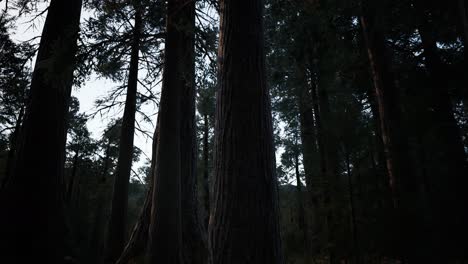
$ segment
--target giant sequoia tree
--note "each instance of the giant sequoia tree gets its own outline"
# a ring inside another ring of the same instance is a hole
[[[18,148],[12,168],[0,197],[0,208],[3,216],[0,224],[2,243],[0,247],[3,257],[13,256],[21,261],[30,256],[39,261],[44,261],[52,263],[62,263],[65,252],[65,219],[63,207],[63,170],[65,155],[65,146],[67,123],[66,119],[71,92],[82,0],[64,1],[52,0],[49,6],[40,44],[30,89],[30,97],[26,110]]]
[[[157,139],[152,199],[151,218],[146,257],[147,263],[183,263],[183,249],[182,244],[183,238],[191,237],[181,225],[194,222],[186,217],[192,213],[189,209],[182,214],[182,205],[187,205],[187,201],[193,199],[190,194],[190,188],[181,188],[183,172],[185,180],[193,181],[194,151],[193,117],[193,100],[194,90],[193,80],[194,76],[193,71],[193,34],[194,4],[181,0],[172,0],[168,2],[166,23],[166,36],[163,80],[159,112],[159,134]],[[189,160],[182,160],[182,150],[184,156]],[[196,240],[188,240],[192,243]],[[195,254],[191,252],[189,256]],[[183,161],[186,165],[182,166]]]
[[[209,228],[209,240],[211,248],[211,263],[283,263],[279,234],[277,191],[275,172],[270,100],[265,77],[265,63],[263,27],[263,1],[236,0],[225,0],[220,3],[221,17],[219,59],[219,88],[217,97],[215,133],[215,151],[214,192],[212,196],[213,206],[211,213]]]
[[[0,171],[0,263],[160,263],[164,264],[325,263],[465,263],[468,258],[467,195],[468,106],[466,67],[467,19],[466,0],[445,1],[401,0],[303,1],[261,0],[166,0],[86,0],[87,11],[93,12],[78,36],[81,0],[51,0],[32,79],[28,77],[35,46],[18,40],[28,22],[15,25],[17,15],[41,16],[40,0],[0,1]],[[137,165],[140,149],[133,147],[134,131],[144,132],[138,121],[150,121],[154,110],[144,106],[159,96],[158,89],[162,88],[152,153],[143,167],[132,171],[132,163]],[[124,111],[102,133],[88,117],[86,98],[96,77],[113,81],[106,97],[96,100],[95,113],[113,114],[116,107]],[[85,85],[70,99],[72,82]],[[126,238],[132,222],[136,222],[128,243]],[[217,20],[219,11],[221,15],[220,37]],[[281,158],[276,164],[274,154]],[[76,55],[77,38],[80,44]]]

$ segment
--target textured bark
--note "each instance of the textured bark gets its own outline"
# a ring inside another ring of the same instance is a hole
[[[10,263],[36,262],[57,263],[62,263],[65,252],[65,221],[63,203],[63,169],[65,157],[65,147],[67,122],[66,118],[70,99],[81,11],[81,0],[64,1],[52,0],[49,6],[46,20],[44,26],[30,89],[30,96],[20,137],[18,148],[10,176],[0,194],[0,209],[2,216],[0,220],[0,253],[3,262]],[[14,257],[14,261],[8,259]]]
[[[380,131],[383,143],[389,179],[389,185],[391,189],[394,206],[398,207],[400,191],[398,189],[401,184],[397,181],[410,181],[408,160],[407,155],[407,146],[406,137],[402,135],[403,131],[401,125],[402,121],[397,88],[395,86],[392,74],[388,64],[392,61],[388,57],[385,46],[383,36],[373,23],[373,15],[371,11],[365,10],[364,14],[360,19],[361,24],[369,58],[375,92],[376,100],[378,107],[380,126]]]
[[[209,228],[210,264],[283,263],[280,239],[277,185],[275,170],[270,100],[265,78],[265,65],[263,31],[263,0],[224,0],[220,2],[221,15],[219,61],[219,89],[217,93],[215,135],[215,163],[212,205]]]
[[[135,21],[133,30],[131,53],[127,91],[124,113],[122,123],[119,147],[119,153],[115,177],[113,194],[111,215],[109,224],[108,239],[106,246],[106,262],[113,263],[119,258],[124,248],[126,240],[128,197],[128,190],[131,170],[133,157],[133,151],[137,94],[140,39],[142,28],[142,21],[141,12],[138,6],[135,7]]]
[[[416,252],[416,249],[412,250],[410,245],[415,244],[416,234],[416,211],[414,206],[416,191],[417,193],[415,178],[412,174],[410,158],[408,154],[408,135],[406,135],[402,123],[401,104],[399,98],[398,88],[396,87],[394,77],[390,67],[391,59],[386,49],[384,36],[382,33],[382,29],[377,27],[374,22],[377,15],[375,4],[370,1],[363,1],[364,10],[360,20],[370,65],[372,79],[375,92],[371,96],[375,96],[375,100],[377,104],[380,124],[380,134],[382,138],[386,163],[387,174],[389,178],[388,183],[390,190],[393,204],[395,224],[393,234],[394,238],[394,253],[401,257],[408,258]]]
[[[189,162],[186,160],[182,161],[181,145],[182,97],[186,89],[186,72],[185,63],[191,64],[191,54],[185,50],[185,44],[192,32],[187,31],[187,26],[192,24],[189,15],[192,11],[191,4],[184,0],[169,0],[167,8],[167,18],[165,52],[165,58],[162,90],[159,113],[160,131],[156,156],[156,167],[154,177],[154,189],[152,201],[151,219],[149,233],[149,241],[146,256],[147,263],[165,263],[174,264],[183,262],[182,233],[182,213],[181,206],[182,202],[181,185],[182,162]]]
[[[434,227],[431,245],[439,250],[431,255],[438,255],[440,260],[445,259],[447,255],[454,259],[468,257],[468,248],[466,243],[458,243],[465,239],[468,234],[466,223],[468,219],[468,208],[467,204],[468,198],[465,188],[468,183],[467,177],[468,173],[466,158],[461,133],[454,116],[453,108],[445,76],[445,66],[440,58],[436,40],[434,34],[434,29],[429,14],[431,10],[426,6],[426,2],[415,0],[415,8],[421,18],[418,28],[424,53],[424,62],[427,73],[428,80],[426,89],[430,92],[426,99],[428,106],[433,111],[427,111],[428,118],[431,122],[426,133],[431,143],[431,154],[432,162],[439,165],[431,168],[430,187],[428,192],[431,209],[431,215]]]
[[[197,153],[196,132],[195,109],[195,45],[195,1],[188,1],[179,12],[181,28],[184,30],[183,37],[180,41],[180,47],[183,51],[181,64],[183,88],[182,86],[181,105],[180,149],[181,157],[181,188],[182,228],[183,262],[189,264],[206,264],[208,253],[206,239],[202,234],[203,226],[199,217],[197,187]]]

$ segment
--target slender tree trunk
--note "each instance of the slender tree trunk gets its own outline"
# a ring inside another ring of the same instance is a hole
[[[318,97],[317,86],[317,77],[315,72],[313,71],[311,83],[311,98],[313,105],[313,111],[315,123],[315,127],[317,138],[317,146],[319,157],[320,176],[315,185],[318,193],[318,201],[319,207],[316,227],[319,234],[321,245],[328,245],[331,239],[330,235],[331,231],[328,214],[330,206],[330,190],[327,164],[323,126]]]
[[[305,173],[306,185],[309,195],[308,194],[309,200],[313,206],[313,190],[312,186],[314,185],[313,180],[314,164],[315,162],[314,155],[317,150],[316,147],[316,140],[313,109],[309,87],[306,76],[306,69],[304,63],[297,61],[297,67],[298,91],[296,96],[299,108],[301,137],[303,158],[303,164]]]
[[[360,263],[360,251],[357,226],[355,207],[354,196],[354,190],[352,178],[350,159],[350,155],[347,150],[345,145],[346,173],[347,171],[348,185],[348,189],[349,201],[351,221],[352,233],[353,243],[353,247],[354,255],[356,263]]]
[[[200,220],[198,211],[197,160],[196,126],[195,113],[195,40],[195,1],[189,1],[185,3],[184,8],[180,10],[181,26],[184,30],[180,45],[183,50],[181,65],[182,69],[183,86],[181,100],[181,134],[180,145],[181,161],[181,183],[182,233],[183,257],[184,263],[199,264],[206,264],[208,255],[207,245],[207,241],[202,232],[203,226]]]
[[[381,126],[381,121],[375,88],[370,86],[367,92],[367,96],[371,109],[372,114],[373,128],[375,135],[371,136],[369,140],[369,146],[371,162],[372,167],[375,173],[376,179],[376,186],[380,191],[381,199],[378,199],[380,207],[385,211],[382,212],[386,212],[394,206],[392,196],[392,191],[387,183],[389,179],[384,146],[383,141]],[[384,218],[380,221],[386,221],[387,216],[380,214]]]
[[[181,205],[186,196],[182,194],[181,185],[181,173],[185,173],[187,167],[182,168],[182,162],[192,162],[192,151],[190,147],[190,160],[181,160],[183,155],[188,153],[181,153],[182,143],[187,137],[184,130],[184,140],[182,138],[182,115],[187,113],[187,108],[182,109],[182,98],[188,90],[186,85],[190,85],[192,81],[192,70],[184,67],[185,63],[191,64],[193,54],[185,49],[190,45],[186,41],[192,41],[191,31],[187,29],[187,25],[192,25],[193,6],[185,0],[168,0],[165,59],[162,90],[159,113],[160,123],[160,135],[158,139],[158,146],[156,156],[156,163],[154,187],[149,235],[149,242],[147,252],[147,263],[182,263],[184,251],[182,244],[184,227],[182,227],[183,219]],[[191,143],[192,141],[190,133],[188,137]],[[192,111],[189,105],[188,112]]]
[[[111,146],[111,142],[109,138],[106,146],[105,155],[103,161],[103,166],[101,174],[102,181],[104,181],[106,177],[109,170],[110,156]]]
[[[9,179],[0,193],[0,209],[2,216],[0,220],[0,252],[3,262],[10,263],[20,263],[27,262],[29,258],[34,258],[30,262],[62,263],[65,252],[65,221],[63,203],[63,169],[65,157],[65,149],[67,122],[66,118],[70,99],[81,10],[81,0],[62,1],[52,0],[49,6],[47,16],[43,30],[30,90],[30,100],[26,110],[25,117],[20,137],[20,142]],[[8,261],[9,257],[14,257],[14,261]]]
[[[209,176],[210,172],[209,155],[209,121],[208,116],[206,113],[204,116],[203,139],[203,182],[203,205],[205,214],[203,219],[205,230],[207,230],[208,226],[210,211],[210,199]]]
[[[66,197],[65,198],[67,203],[70,204],[74,196],[74,189],[78,180],[76,178],[77,171],[78,167],[79,155],[79,151],[77,150],[73,158],[73,161],[71,174],[67,187]]]
[[[316,230],[320,230],[320,227],[317,222],[319,218],[321,193],[323,190],[318,186],[322,186],[322,179],[315,168],[317,167],[315,158],[317,150],[317,139],[312,100],[306,74],[306,68],[303,62],[297,59],[297,77],[298,85],[296,98],[297,98],[300,120],[300,131],[303,160],[307,193],[306,203],[308,208],[312,208],[313,212],[310,215],[310,222],[315,233]],[[315,243],[314,249],[308,248],[308,250],[317,250],[320,243]],[[309,247],[310,247],[312,242],[309,240]]]
[[[140,7],[136,5],[134,30],[133,34],[127,91],[124,113],[123,117],[119,147],[119,153],[113,192],[111,216],[109,224],[108,239],[106,246],[106,262],[114,263],[120,256],[124,248],[126,240],[128,199],[128,189],[133,157],[133,148],[137,93],[138,79],[138,73],[140,41],[140,37],[142,29],[142,20]]]
[[[3,188],[3,185],[10,176],[10,175],[14,161],[15,155],[17,151],[18,142],[24,115],[25,110],[25,106],[22,106],[19,113],[16,123],[14,131],[12,133],[10,141],[10,145],[6,164],[6,168],[4,177],[5,177],[2,181],[0,187],[0,189]]]
[[[276,264],[283,263],[280,240],[277,183],[275,175],[275,167],[270,100],[265,78],[265,63],[263,29],[263,0],[224,0],[220,2],[221,15],[219,61],[219,88],[217,95],[215,134],[215,160],[213,206],[209,224],[210,262],[214,264],[249,263],[265,263]]]
[[[308,228],[303,200],[302,186],[302,182],[300,177],[299,162],[299,153],[296,153],[294,159],[295,157],[295,175],[297,184],[296,187],[296,196],[298,212],[298,225],[299,229],[302,233],[304,252],[304,259],[306,264],[311,263],[310,256],[310,251],[309,253],[310,248],[308,232]]]

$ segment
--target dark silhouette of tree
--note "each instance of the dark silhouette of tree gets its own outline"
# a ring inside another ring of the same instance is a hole
[[[221,18],[219,49],[219,89],[217,93],[215,136],[215,164],[213,184],[213,207],[211,211],[209,230],[209,239],[211,254],[210,263],[283,263],[279,233],[277,186],[275,174],[270,99],[266,83],[263,26],[263,1],[235,1],[227,0],[220,2]]]
[[[50,4],[42,35],[30,89],[30,98],[27,105],[18,147],[11,173],[1,193],[0,202],[1,210],[6,217],[1,219],[2,254],[7,260],[9,256],[17,258],[22,261],[32,257],[36,260],[59,263],[63,262],[65,254],[65,225],[63,203],[63,172],[67,123],[66,119],[71,91],[81,9],[81,0],[66,2],[53,0]],[[30,254],[23,254],[25,249]],[[34,218],[34,224],[29,223]]]
[[[163,80],[159,112],[159,135],[157,145],[154,178],[154,186],[152,200],[151,220],[149,230],[149,239],[147,248],[146,259],[147,263],[182,263],[184,254],[183,244],[184,230],[182,224],[186,224],[186,210],[181,207],[187,205],[186,199],[193,199],[186,195],[192,191],[190,184],[187,192],[183,193],[181,177],[193,179],[195,175],[193,167],[195,163],[193,154],[194,148],[193,143],[194,131],[182,131],[182,128],[193,128],[193,99],[194,94],[193,79],[193,48],[186,48],[193,46],[193,34],[194,5],[181,0],[168,1],[167,12],[167,18]],[[191,152],[183,154],[189,156],[191,160],[182,160],[182,150]],[[189,162],[189,167],[182,166],[182,162]],[[192,103],[183,106],[184,100]],[[188,118],[186,122],[182,123],[183,118]],[[182,176],[182,172],[191,174]],[[191,115],[183,117],[183,113]],[[190,96],[183,100],[184,95]],[[194,211],[187,210],[190,214]]]

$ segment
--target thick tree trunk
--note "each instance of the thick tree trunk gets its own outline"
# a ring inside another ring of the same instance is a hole
[[[193,163],[192,148],[188,148],[191,153],[182,153],[182,142],[187,144],[187,139],[192,143],[192,131],[182,133],[182,128],[188,124],[192,125],[190,119],[182,125],[182,114],[193,111],[191,106],[182,108],[182,98],[192,87],[193,70],[187,65],[192,65],[193,56],[191,44],[186,41],[193,43],[193,33],[188,25],[193,25],[193,5],[184,0],[168,0],[165,59],[162,90],[159,113],[160,131],[156,156],[156,164],[151,216],[147,254],[147,263],[169,263],[174,264],[183,262],[183,255],[185,251],[182,245],[184,230],[182,223],[186,223],[186,219],[182,220],[185,213],[181,208],[183,200],[187,198],[182,192],[181,185],[182,173],[193,170],[192,165],[182,168],[182,162],[188,162]],[[181,160],[183,155],[189,155],[189,160]],[[183,100],[193,100],[191,97]],[[191,50],[186,50],[189,45]],[[184,180],[188,176],[184,175]]]
[[[325,160],[325,173],[327,185],[325,189],[326,194],[325,199],[327,214],[326,212],[328,230],[330,259],[330,263],[339,263],[340,259],[339,252],[340,247],[338,243],[340,239],[337,229],[343,224],[341,220],[344,216],[342,208],[345,206],[343,193],[346,191],[341,188],[342,185],[339,178],[339,165],[337,140],[333,126],[333,117],[330,108],[330,103],[327,86],[321,81],[317,80],[317,84],[316,88],[318,104],[318,116],[319,114],[322,122],[321,129],[323,146],[323,152]]]
[[[33,257],[34,262],[62,263],[65,252],[65,223],[63,203],[63,169],[65,157],[65,149],[67,122],[66,118],[70,99],[81,11],[81,0],[64,1],[52,0],[48,9],[48,13],[43,30],[30,90],[30,100],[26,111],[18,149],[9,179],[0,193],[0,209],[2,216],[0,220],[0,254],[4,263],[22,263]],[[14,257],[14,261],[8,261],[9,257]]]
[[[431,122],[426,135],[431,143],[431,164],[435,163],[439,166],[431,168],[430,184],[432,188],[428,190],[429,200],[432,210],[431,214],[434,225],[434,233],[432,239],[433,245],[439,251],[431,253],[445,260],[448,254],[453,259],[468,258],[468,248],[465,243],[458,243],[465,239],[468,234],[466,223],[468,219],[468,209],[467,205],[468,197],[465,188],[468,183],[467,177],[468,173],[466,158],[461,134],[454,115],[452,103],[445,77],[445,69],[439,53],[433,27],[430,21],[429,14],[430,10],[426,9],[426,2],[420,1],[415,1],[415,6],[421,19],[418,30],[424,51],[425,65],[428,76],[427,89],[431,92],[426,100],[431,111],[427,111],[428,118]]]
[[[215,134],[215,160],[213,206],[210,217],[209,236],[211,255],[210,263],[216,264],[261,263],[283,263],[280,239],[277,182],[275,175],[275,169],[270,100],[265,78],[265,69],[263,17],[263,0],[224,0],[220,2],[221,15],[219,61],[219,88],[217,95]]]
[[[385,39],[381,32],[383,30],[376,27],[374,20],[376,13],[374,4],[369,1],[363,1],[364,9],[363,14],[360,18],[361,25],[369,60],[375,93],[375,101],[377,102],[380,125],[380,129],[386,162],[386,166],[394,209],[397,214],[395,220],[397,224],[392,228],[395,228],[395,240],[394,244],[397,255],[407,257],[414,254],[410,250],[410,245],[414,242],[415,236],[415,212],[412,206],[416,192],[416,185],[414,177],[411,173],[410,159],[408,153],[408,144],[402,123],[401,108],[398,90],[395,85],[393,76],[390,66],[391,60],[387,53],[385,45]],[[401,239],[403,234],[406,239]]]
[[[401,127],[401,116],[399,108],[398,93],[391,75],[388,64],[390,61],[385,54],[384,39],[374,27],[371,16],[373,16],[365,13],[361,18],[361,24],[366,44],[374,85],[376,99],[379,111],[380,131],[383,142],[389,179],[389,185],[392,191],[392,197],[395,207],[398,207],[399,198],[397,178],[402,177],[404,172],[403,163],[399,155],[400,150],[397,135],[397,127]]]
[[[199,218],[198,203],[197,180],[197,154],[196,131],[195,108],[195,35],[195,1],[190,1],[185,4],[184,8],[179,11],[181,19],[179,22],[184,30],[183,37],[180,41],[180,45],[183,51],[181,64],[183,83],[181,99],[180,154],[181,152],[181,188],[182,228],[183,262],[189,264],[205,264],[208,256],[207,241],[202,232],[203,226]]]
[[[140,7],[135,7],[135,20],[131,51],[128,82],[127,87],[127,92],[119,145],[119,153],[113,192],[111,216],[109,224],[108,239],[106,246],[106,262],[113,263],[119,258],[124,248],[126,240],[128,199],[128,189],[133,157],[134,134],[137,96],[140,37],[142,29],[142,20]]]

